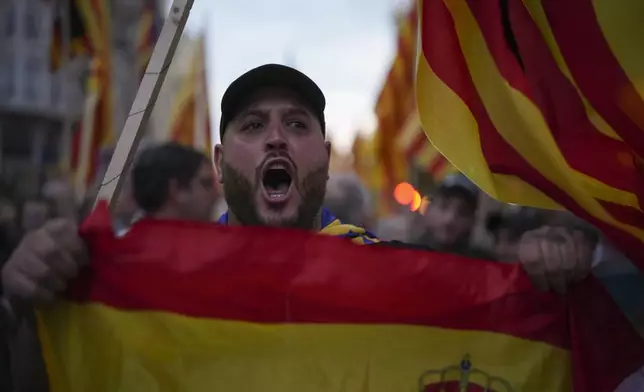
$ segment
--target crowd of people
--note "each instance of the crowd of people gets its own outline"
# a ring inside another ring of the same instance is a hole
[[[151,146],[140,152],[113,211],[114,227],[117,234],[124,235],[140,218],[216,221],[220,224],[288,227],[347,237],[361,244],[406,247],[459,254],[468,257],[506,263],[520,261],[537,288],[565,293],[569,283],[583,279],[591,269],[609,265],[604,274],[622,275],[631,264],[610,247],[593,228],[568,213],[510,207],[489,211],[482,206],[485,196],[462,175],[450,175],[435,190],[424,213],[402,212],[393,217],[376,221],[369,195],[357,176],[350,174],[329,175],[330,144],[325,140],[324,95],[308,77],[288,67],[269,65],[250,71],[232,83],[222,99],[221,143],[214,147],[214,160],[195,149],[172,143]],[[21,303],[37,303],[53,299],[86,261],[83,242],[78,236],[76,226],[92,209],[93,200],[74,201],[69,184],[60,177],[43,187],[41,197],[17,202],[6,189],[0,201],[0,235],[2,239],[2,287],[7,296],[3,297],[3,319],[9,349],[4,350],[0,370],[13,374],[0,379],[13,379],[15,390],[36,391],[46,390],[46,375],[38,360],[39,350],[32,317],[21,314]],[[341,221],[348,226],[344,231],[337,230]]]

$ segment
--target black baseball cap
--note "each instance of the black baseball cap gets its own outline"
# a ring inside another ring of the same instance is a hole
[[[325,133],[325,121],[324,112],[326,104],[325,96],[315,82],[303,73],[293,68],[277,64],[266,64],[253,69],[245,73],[232,82],[224,93],[221,104],[220,133],[222,140],[227,126],[247,102],[250,95],[259,89],[267,87],[282,87],[294,91],[310,109],[320,122],[323,133]]]

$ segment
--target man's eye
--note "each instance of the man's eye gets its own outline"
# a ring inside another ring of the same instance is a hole
[[[306,124],[304,122],[296,120],[291,120],[287,122],[287,124],[289,127],[302,128],[302,129],[306,128]]]
[[[260,129],[263,125],[261,122],[253,121],[245,124],[242,128],[243,131],[250,131]]]

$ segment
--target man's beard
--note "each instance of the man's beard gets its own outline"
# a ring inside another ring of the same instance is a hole
[[[297,184],[294,178],[292,184],[299,193],[301,201],[296,214],[292,219],[275,222],[268,221],[260,216],[255,202],[259,184],[255,187],[238,171],[231,166],[224,163],[222,169],[224,194],[229,210],[239,221],[242,225],[251,226],[274,226],[295,228],[307,230],[317,229],[314,226],[324,200],[328,175],[328,167],[324,165],[311,171]],[[257,177],[258,181],[262,179]]]

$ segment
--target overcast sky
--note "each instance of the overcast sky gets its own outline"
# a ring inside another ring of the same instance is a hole
[[[375,125],[373,106],[393,57],[395,46],[395,27],[392,14],[395,8],[409,3],[409,0],[336,0],[314,1],[290,0],[196,0],[188,22],[188,32],[192,35],[205,30],[208,40],[208,72],[211,103],[215,120],[219,118],[219,103],[225,89],[235,78],[253,67],[270,62],[292,65],[309,75],[321,87],[327,98],[327,120],[330,137],[339,150],[345,151],[350,147],[357,130],[372,131]]]

